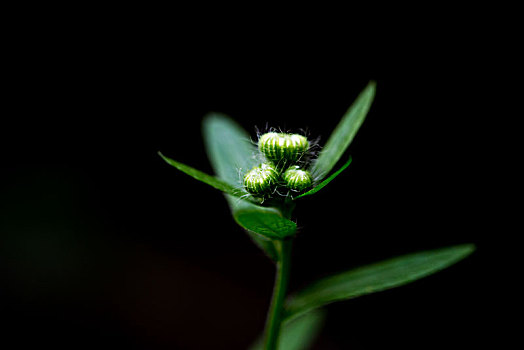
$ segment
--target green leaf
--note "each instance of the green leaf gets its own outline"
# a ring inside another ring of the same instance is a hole
[[[258,152],[248,133],[227,116],[221,114],[213,113],[206,116],[203,123],[203,134],[209,159],[215,172],[219,178],[233,185],[242,186],[242,172],[248,171],[259,163],[256,157]],[[286,219],[282,218],[278,210],[274,208],[266,208],[232,196],[225,195],[235,220],[239,225],[246,229],[251,239],[272,259],[276,261],[276,250],[270,238],[289,235],[293,227],[296,231],[296,224]]]
[[[404,285],[441,270],[457,262],[466,257],[474,251],[475,246],[471,244],[464,244],[435,250],[420,252],[395,258],[359,268],[335,275],[318,281],[288,300],[286,307],[286,317],[290,319],[317,308],[336,301],[351,299],[360,296]]]
[[[305,350],[310,348],[320,332],[325,319],[325,312],[321,310],[315,310],[283,324],[279,340],[278,349],[281,350]],[[252,350],[263,350],[263,337],[259,337],[255,343],[248,349]]]
[[[324,187],[335,178],[351,164],[352,160],[351,156],[348,161],[338,170],[326,179],[310,190],[294,198],[295,199],[302,198],[302,197],[314,194],[320,190]]]
[[[312,172],[317,176],[324,177],[330,172],[344,153],[352,141],[364,120],[369,110],[375,94],[375,82],[370,82],[357,98],[348,110],[332,133],[319,155],[312,168]]]
[[[259,163],[256,158],[257,150],[248,133],[240,126],[228,117],[224,115],[215,113],[211,113],[204,118],[203,125],[203,134],[207,153],[212,166],[217,176],[221,179],[235,186],[241,187],[243,185],[241,173],[248,171]]]
[[[295,234],[298,226],[293,222],[283,217],[281,213],[277,209],[273,208],[258,207],[254,205],[251,208],[245,207],[241,209],[234,209],[233,214],[236,221],[239,225],[250,231],[261,235],[271,239],[282,239]]]
[[[247,192],[238,188],[236,188],[230,184],[216,177],[207,174],[199,170],[193,168],[182,163],[178,162],[163,155],[162,153],[158,152],[159,155],[170,165],[200,181],[201,181],[221,191],[237,197],[247,196]]]

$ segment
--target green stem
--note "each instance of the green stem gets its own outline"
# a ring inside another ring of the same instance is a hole
[[[265,341],[264,350],[276,350],[282,322],[282,316],[283,306],[286,294],[290,271],[290,263],[292,243],[292,239],[287,239],[285,240],[275,240],[274,242],[275,246],[279,252],[279,258],[276,267],[276,273],[275,282],[271,304],[268,315],[265,332]]]

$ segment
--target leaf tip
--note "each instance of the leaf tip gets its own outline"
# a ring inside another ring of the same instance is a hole
[[[204,115],[203,119],[203,123],[204,125],[210,123],[212,123],[218,121],[231,120],[231,118],[225,114],[213,111],[210,111]]]
[[[475,244],[473,243],[467,243],[459,246],[458,247],[462,248],[463,254],[464,254],[463,256],[465,257],[473,253],[477,248]]]
[[[163,154],[161,151],[158,151],[157,153],[165,162],[169,163],[169,160],[171,160],[164,155]]]
[[[370,80],[367,85],[364,91],[370,94],[372,99],[374,97],[376,93],[376,88],[377,84],[375,80]]]

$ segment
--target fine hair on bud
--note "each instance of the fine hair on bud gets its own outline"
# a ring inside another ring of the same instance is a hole
[[[302,169],[297,165],[294,165],[290,167],[283,173],[282,178],[286,187],[291,190],[296,192],[300,192],[304,191],[308,189],[312,186],[313,182],[312,176],[309,171]]]
[[[306,137],[298,134],[293,134],[272,132],[268,132],[259,137],[258,146],[259,150],[265,157],[279,168],[281,168],[299,162],[304,155],[308,152],[310,145]]]
[[[243,180],[246,191],[253,195],[253,196],[260,197],[271,195],[277,184],[279,180],[279,174],[273,165],[267,163],[263,163],[248,171],[245,175]]]

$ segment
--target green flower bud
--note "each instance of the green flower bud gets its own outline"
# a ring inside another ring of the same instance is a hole
[[[309,147],[309,143],[306,137],[296,134],[291,134],[270,132],[260,136],[258,144],[259,149],[265,156],[269,160],[280,166],[294,163],[300,159],[304,153],[308,151]]]
[[[313,183],[312,177],[309,171],[300,169],[299,166],[294,165],[287,169],[282,176],[287,188],[288,188],[294,191],[301,192],[307,189],[312,186],[312,181]]]
[[[275,168],[271,165],[264,163],[260,165],[255,167],[248,172],[244,177],[244,185],[246,190],[250,193],[256,196],[260,196],[269,193],[276,185],[278,181],[279,175]]]

